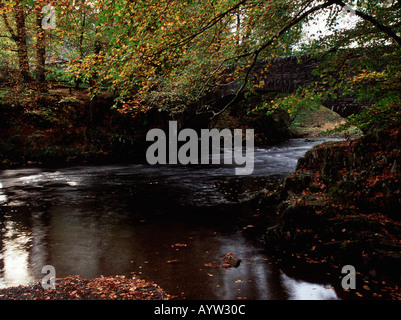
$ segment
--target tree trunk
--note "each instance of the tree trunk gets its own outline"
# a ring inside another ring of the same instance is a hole
[[[49,89],[47,87],[46,76],[45,62],[46,60],[46,36],[45,31],[42,27],[42,16],[40,8],[36,8],[36,25],[37,31],[36,54],[36,77],[37,87],[39,92],[45,92]]]
[[[80,39],[79,44],[79,46],[80,58],[82,62],[84,58],[84,51],[83,46],[85,31],[86,18],[86,14],[84,11],[82,21]],[[76,77],[75,85],[75,89],[79,89],[80,82],[80,78],[78,77]]]
[[[239,7],[236,13],[236,33],[237,37],[236,42],[238,46],[241,42],[241,15]]]
[[[14,14],[16,25],[16,33],[11,32],[12,36],[15,41],[17,45],[17,49],[19,65],[21,79],[27,83],[31,82],[31,78],[29,65],[28,52],[26,42],[26,29],[25,20],[26,16],[22,5],[19,0],[14,8]]]
[[[93,98],[91,100],[89,106],[89,126],[92,127],[94,126],[94,117],[98,98],[96,93]],[[98,29],[96,29],[95,38],[95,46],[94,50],[95,58],[96,63],[98,63],[99,58],[98,56],[101,50],[101,45],[99,39],[99,34]],[[90,78],[89,83],[90,87],[92,87],[96,85],[96,81],[98,77],[98,75],[97,71],[93,71]]]

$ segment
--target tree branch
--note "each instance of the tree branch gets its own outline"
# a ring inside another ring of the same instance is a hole
[[[194,33],[179,41],[170,45],[169,47],[177,47],[182,46],[188,43],[194,39],[198,36],[206,31],[215,25],[219,22],[228,14],[236,10],[241,6],[245,4],[248,0],[243,0],[239,2],[234,6],[222,13],[216,16],[208,22],[203,27],[199,29]],[[153,55],[159,56],[157,55],[159,55],[166,50],[167,50],[167,47],[165,48],[160,50]]]
[[[373,17],[358,10],[354,10],[355,14],[364,20],[368,21],[373,24],[373,25],[393,39],[400,47],[401,45],[401,38],[389,27],[382,24],[377,20]],[[334,3],[342,7],[343,8],[348,6],[342,1],[340,0],[332,0]]]
[[[224,106],[224,108],[217,112],[212,112],[213,114],[212,119],[223,112],[237,100],[240,94],[246,86],[248,82],[250,74],[254,67],[256,63],[258,57],[261,52],[271,45],[285,33],[294,26],[310,15],[318,11],[325,9],[334,4],[334,0],[330,0],[322,4],[314,7],[304,12],[302,12],[306,9],[303,9],[286,25],[277,33],[272,37],[265,43],[257,49],[252,52],[245,54],[241,55],[241,57],[248,56],[253,56],[252,62],[245,75],[244,80],[242,85],[236,93],[233,99]]]
[[[8,20],[8,18],[5,13],[4,11],[3,14],[2,14],[5,25],[8,31],[11,35],[11,38],[14,40],[16,40],[17,36],[11,26]]]
[[[275,35],[271,38],[264,44],[254,51],[248,54],[254,56],[251,66],[248,69],[245,75],[244,81],[241,87],[236,93],[234,97],[224,108],[217,112],[213,112],[212,119],[223,112],[237,100],[240,94],[247,84],[251,71],[254,67],[256,63],[258,57],[260,53],[268,47],[275,41],[279,38],[286,32],[294,26],[313,13],[324,9],[336,4],[343,8],[347,6],[343,1],[339,0],[328,0],[328,1],[320,5],[314,7],[304,12],[302,12],[306,9],[303,9],[285,26]],[[401,46],[401,38],[390,28],[378,22],[375,18],[357,10],[355,10],[355,14],[363,19],[372,23],[376,27],[380,30],[385,33],[397,42],[397,44]],[[246,54],[241,56],[246,56]]]

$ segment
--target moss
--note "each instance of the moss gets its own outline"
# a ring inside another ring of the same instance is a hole
[[[80,100],[75,97],[69,96],[63,98],[57,103],[62,104],[67,103],[78,104],[82,104],[85,102],[81,100]]]
[[[350,181],[342,181],[336,184],[329,190],[328,195],[331,198],[335,198],[343,202],[347,202],[353,199],[354,197],[354,193],[358,186],[356,182]]]

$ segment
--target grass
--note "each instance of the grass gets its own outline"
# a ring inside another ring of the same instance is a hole
[[[295,118],[290,128],[293,135],[299,137],[315,137],[325,135],[324,132],[335,129],[338,126],[345,123],[347,121],[338,114],[325,107],[322,106],[315,110],[307,110],[299,112]],[[360,132],[356,127],[341,133],[331,134],[330,135],[332,138],[333,136],[343,138],[356,137],[360,135]]]

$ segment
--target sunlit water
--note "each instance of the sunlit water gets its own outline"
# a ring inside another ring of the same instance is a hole
[[[0,287],[27,284],[42,278],[41,267],[49,264],[55,267],[57,277],[80,275],[84,277],[94,277],[121,274],[129,275],[133,272],[160,285],[165,291],[180,298],[199,299],[338,299],[337,294],[330,284],[309,282],[291,277],[284,273],[266,253],[263,246],[254,235],[249,221],[255,212],[245,205],[238,206],[238,202],[245,199],[269,179],[283,176],[294,170],[297,160],[309,149],[322,141],[306,142],[301,139],[295,139],[274,147],[254,149],[255,170],[251,176],[244,177],[234,176],[234,166],[152,166],[143,164],[102,166],[87,166],[58,169],[29,168],[1,171],[0,179]],[[221,257],[232,251],[243,260],[239,267],[228,269],[207,267],[223,263]]]

